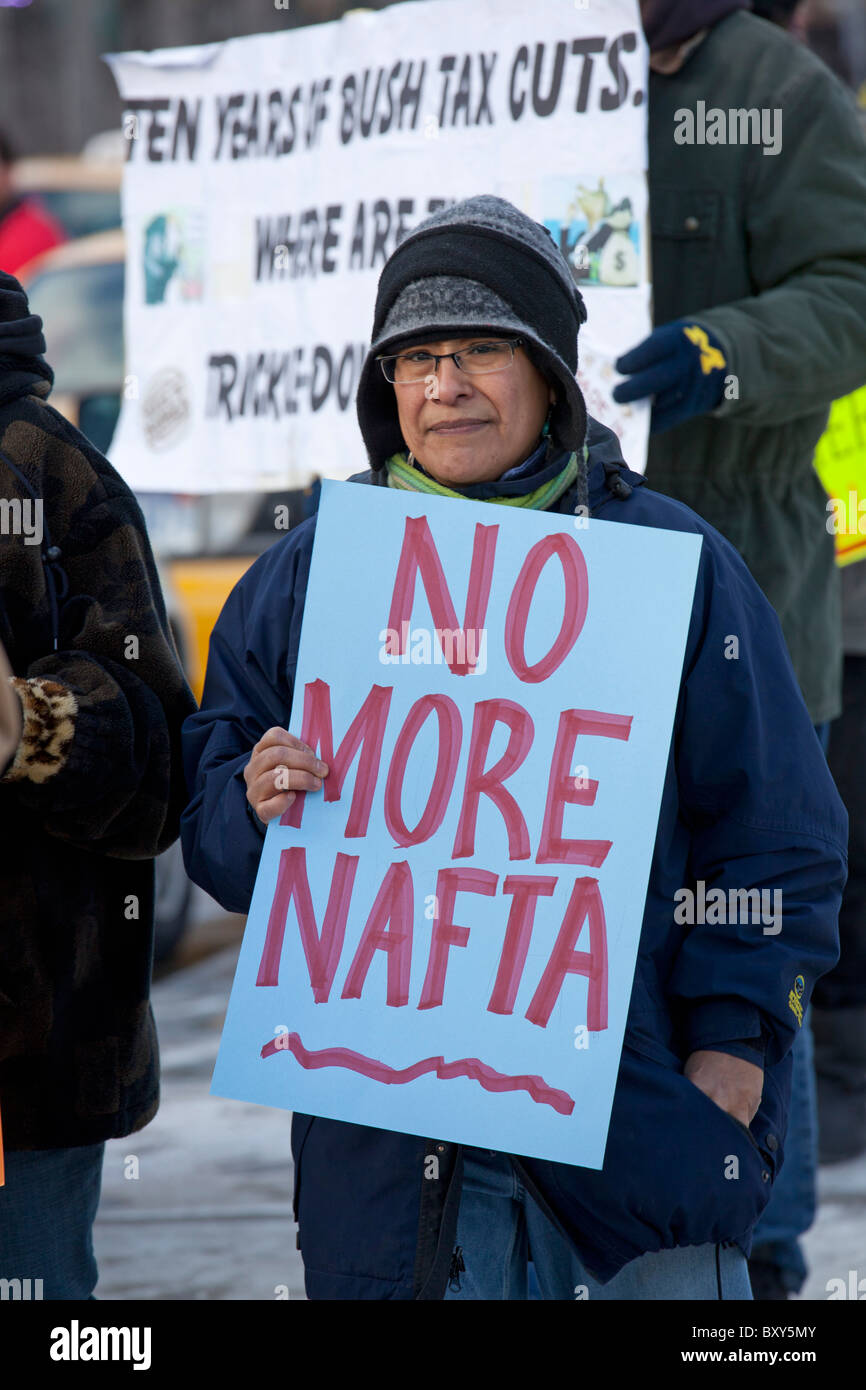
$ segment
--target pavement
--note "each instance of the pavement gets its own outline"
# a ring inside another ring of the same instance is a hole
[[[95,1248],[100,1271],[97,1298],[111,1300],[225,1300],[304,1299],[303,1268],[291,1212],[292,1174],[289,1113],[211,1096],[209,1086],[241,940],[243,919],[218,913],[202,893],[196,900],[196,920],[174,969],[155,982],[152,997],[160,1041],[162,1065],[162,1104],[154,1121],[139,1133],[107,1144],[101,1203],[95,1227]],[[819,1170],[819,1217],[803,1240],[810,1273],[799,1300],[826,1300],[840,1278],[849,1295],[864,1280],[859,1297],[866,1300],[866,1158]]]
[[[853,1161],[819,1168],[818,1185],[818,1212],[816,1222],[803,1238],[803,1246],[809,1273],[799,1300],[826,1300],[832,1295],[840,1297],[839,1285],[830,1284],[831,1280],[842,1279],[849,1298],[854,1287],[859,1288],[858,1298],[866,1301],[866,1154]]]
[[[162,1099],[156,1118],[139,1133],[107,1143],[101,1200],[93,1241],[100,1272],[96,1298],[131,1300],[221,1300],[304,1299],[303,1271],[291,1209],[293,1175],[289,1112],[210,1096],[209,1087],[241,940],[243,918],[225,916],[195,923],[178,969],[156,981],[151,995],[161,1047]],[[198,910],[213,915],[206,902]]]

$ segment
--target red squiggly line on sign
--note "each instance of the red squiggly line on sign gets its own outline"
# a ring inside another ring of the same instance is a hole
[[[290,1051],[305,1069],[342,1066],[385,1084],[405,1084],[431,1071],[441,1080],[463,1076],[476,1080],[484,1089],[496,1093],[524,1089],[536,1103],[549,1105],[560,1114],[571,1115],[575,1102],[567,1093],[549,1086],[541,1077],[530,1075],[510,1076],[501,1073],[476,1058],[465,1058],[446,1063],[443,1057],[430,1057],[399,1070],[347,1048],[329,1048],[309,1052],[303,1045],[298,1034],[292,1032],[271,1040],[261,1048],[262,1058],[274,1055],[280,1051]]]

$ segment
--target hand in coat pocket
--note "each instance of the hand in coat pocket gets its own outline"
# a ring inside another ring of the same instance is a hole
[[[725,1053],[708,1050],[697,1050],[689,1056],[684,1067],[684,1075],[722,1109],[748,1128],[760,1106],[763,1090],[764,1072],[758,1065]]]

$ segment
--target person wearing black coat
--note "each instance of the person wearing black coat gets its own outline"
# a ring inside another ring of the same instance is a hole
[[[0,640],[6,650],[23,727],[0,781],[3,910],[0,931],[0,1114],[5,1144],[6,1185],[0,1188],[0,1279],[38,1281],[44,1299],[88,1298],[97,1280],[90,1233],[99,1198],[104,1142],[142,1128],[156,1113],[159,1093],[157,1045],[149,997],[153,938],[153,858],[175,840],[184,799],[180,752],[180,725],[196,707],[177,657],[140,508],[128,488],[103,456],[45,400],[53,382],[40,321],[14,277],[0,272]]]

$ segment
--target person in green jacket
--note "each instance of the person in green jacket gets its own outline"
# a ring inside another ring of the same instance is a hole
[[[649,93],[649,183],[655,330],[616,363],[629,378],[613,392],[620,402],[655,395],[646,473],[651,486],[690,505],[734,543],[778,613],[807,706],[816,726],[840,713],[841,645],[838,586],[832,537],[826,532],[826,495],[813,469],[814,448],[825,427],[831,402],[866,382],[866,147],[851,96],[823,63],[781,29],[745,11],[737,0],[643,0],[642,11],[652,51]]]
[[[778,614],[807,706],[825,747],[829,722],[840,713],[842,656],[839,585],[826,509],[827,497],[813,467],[814,448],[825,427],[831,402],[866,382],[866,147],[851,97],[824,64],[780,28],[748,12],[748,0],[641,0],[642,21],[651,49],[649,96],[649,183],[655,329],[615,364],[627,379],[613,390],[619,402],[654,397],[646,474],[650,486],[690,505],[735,544]],[[795,1048],[795,1089],[801,1101],[792,1117],[787,1164],[757,1238],[750,1270],[756,1298],[784,1298],[801,1287],[807,1271],[796,1238],[811,1224],[815,1203],[814,1082],[808,1032],[804,1027]]]

